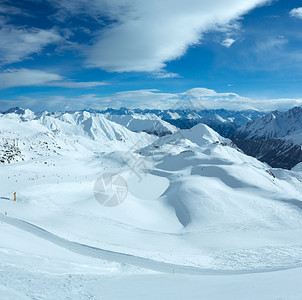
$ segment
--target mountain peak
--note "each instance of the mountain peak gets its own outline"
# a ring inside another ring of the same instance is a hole
[[[4,114],[14,113],[17,114],[21,115],[25,114],[25,112],[26,110],[22,108],[18,107],[13,107],[4,112]]]
[[[273,167],[280,167],[289,169],[302,160],[302,153],[301,149],[302,141],[301,135],[302,129],[302,107],[295,107],[285,112],[274,111],[261,118],[259,118],[237,129],[231,137],[238,146],[247,154],[259,158],[263,161],[268,163]]]

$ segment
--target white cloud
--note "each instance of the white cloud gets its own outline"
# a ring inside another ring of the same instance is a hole
[[[188,100],[189,104],[196,108],[201,107],[208,109],[218,109],[222,108],[232,110],[254,109],[255,108],[252,104],[250,99],[239,95],[235,93],[219,93],[214,90],[205,88],[194,88],[178,95],[177,98]]]
[[[285,37],[281,36],[277,36],[279,37],[271,37],[264,39],[266,40],[261,40],[256,43],[256,52],[260,52],[269,51],[270,53],[270,55],[272,55],[272,51],[281,49],[282,47],[288,43],[288,41]]]
[[[60,75],[53,73],[46,72],[38,70],[32,70],[22,68],[24,69],[9,69],[3,72],[0,72],[0,89],[15,87],[26,86],[47,86],[69,88],[90,88],[107,85],[109,84],[105,82],[78,82],[67,80]]]
[[[43,48],[49,44],[56,43],[62,40],[62,37],[54,30],[46,30],[34,28],[24,28],[6,25],[0,29],[0,64],[7,64],[17,62],[29,57],[32,54],[36,53],[40,53]]]
[[[140,90],[120,92],[104,97],[98,97],[95,104],[101,104],[102,107],[118,107],[123,106],[131,108],[150,108],[163,109],[176,108],[209,109],[219,109],[234,110],[257,109],[263,111],[282,110],[286,110],[294,106],[302,105],[302,99],[253,99],[241,96],[235,93],[219,93],[214,90],[205,88],[194,88],[181,93],[164,93],[157,90]],[[94,105],[92,100],[89,105]]]
[[[56,82],[48,83],[47,86],[59,87],[68,88],[91,88],[95,87],[108,85],[108,83],[104,82],[83,82],[65,81],[58,81],[60,82]]]
[[[224,40],[221,44],[226,47],[229,48],[230,48],[235,41],[235,40],[231,38],[228,38]]]
[[[124,106],[133,108],[138,107],[142,107],[149,108],[154,107],[158,108],[162,105],[167,105],[167,100],[174,98],[177,94],[167,93],[163,93],[156,89],[145,89],[141,90],[125,91],[115,93],[107,97],[103,97],[100,99],[104,100],[111,105],[115,107],[120,103]]]
[[[122,107],[135,108],[162,109],[181,108],[204,109],[223,109],[236,111],[248,109],[257,109],[262,111],[285,110],[289,109],[295,106],[302,106],[302,99],[287,99],[283,98],[277,99],[252,99],[247,97],[243,97],[235,93],[220,93],[210,89],[202,88],[195,88],[185,92],[179,93],[165,93],[155,89],[143,90],[125,91],[102,97],[95,94],[87,94],[74,97],[56,96],[44,97],[19,97],[13,100],[0,100],[0,109],[4,110],[14,106],[19,106],[36,110],[48,110],[52,111],[57,110],[78,110],[88,108],[103,110],[109,107],[116,108]]]
[[[300,8],[295,8],[290,11],[290,16],[294,18],[297,18],[302,19],[302,7],[298,7]]]
[[[43,111],[41,110],[54,111],[79,110],[86,108],[91,108],[101,110],[105,109],[112,105],[105,100],[107,99],[103,99],[94,94],[86,94],[74,97],[59,96],[37,97],[33,97],[21,96],[16,99],[12,100],[0,100],[0,110],[4,111],[12,107],[18,106],[24,108],[28,108],[35,111]],[[120,107],[124,103],[116,101],[116,107]]]
[[[37,70],[21,69],[10,69],[0,73],[0,87],[1,89],[13,87],[24,86],[31,86],[44,85],[52,81],[62,80],[62,76],[55,74]]]
[[[163,69],[169,61],[174,60],[184,55],[189,47],[200,42],[204,32],[226,26],[258,5],[270,2],[265,0],[228,0],[214,0],[210,1],[204,0],[155,0],[151,1],[147,0],[76,0],[72,1],[62,0],[50,0],[62,9],[65,13],[70,15],[86,13],[90,16],[94,16],[100,20],[104,17],[112,21],[100,33],[94,45],[86,52],[88,65],[113,72],[121,72],[140,71],[155,72]]]
[[[215,90],[206,88],[193,88],[184,93],[189,93],[196,97],[206,97],[217,96],[218,94]]]
[[[179,74],[175,73],[162,71],[157,71],[159,72],[153,72],[152,76],[153,75],[156,78],[160,79],[175,78],[180,77]]]

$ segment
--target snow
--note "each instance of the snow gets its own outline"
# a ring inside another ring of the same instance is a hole
[[[123,115],[116,115],[106,114],[106,118],[111,121],[115,122],[124,126],[128,129],[135,132],[144,132],[153,133],[157,135],[164,135],[173,133],[177,131],[177,128],[169,123],[164,121],[156,115],[152,114],[140,115],[141,114]]]
[[[295,144],[302,145],[301,132],[302,134],[302,107],[295,107],[283,113],[276,111],[269,114],[244,125],[235,132],[235,136],[236,134],[244,134],[246,139],[265,139],[276,138],[288,140],[294,142]]]
[[[18,114],[19,111],[0,115],[0,140],[4,139],[22,152],[10,162],[6,161],[0,165],[0,197],[7,197],[11,200],[0,199],[0,292],[8,299],[155,299],[272,299],[277,298],[298,299],[302,296],[300,286],[302,271],[302,190],[301,185],[302,175],[299,167],[291,171],[273,169],[251,157],[245,155],[234,146],[231,141],[222,137],[206,125],[199,124],[189,130],[184,130],[159,138],[143,133],[137,133],[92,112],[26,114]],[[97,180],[106,173],[119,174],[126,181],[128,190],[127,197],[120,205],[113,207],[102,206],[94,197],[94,187]],[[13,192],[17,192],[17,202],[12,201]]]

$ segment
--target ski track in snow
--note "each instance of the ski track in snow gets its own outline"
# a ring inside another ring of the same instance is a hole
[[[272,268],[268,265],[265,269],[234,270],[212,269],[205,269],[196,267],[167,263],[136,256],[129,254],[112,251],[107,250],[71,241],[60,237],[40,227],[25,221],[0,214],[0,220],[5,223],[30,233],[38,237],[48,241],[56,245],[78,254],[95,258],[123,264],[130,264],[142,268],[164,273],[174,273],[192,275],[229,275],[270,272],[293,269],[302,267],[302,260],[294,266],[288,266]],[[234,260],[240,259],[240,252],[238,255],[233,257]],[[301,253],[302,253],[302,247],[298,247]],[[257,256],[257,252],[253,254]]]

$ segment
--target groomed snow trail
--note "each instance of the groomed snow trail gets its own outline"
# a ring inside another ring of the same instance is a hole
[[[142,268],[164,273],[173,273],[192,275],[233,275],[255,273],[273,272],[277,271],[293,269],[302,267],[302,264],[298,264],[294,267],[285,267],[266,269],[242,270],[221,270],[207,269],[190,266],[181,265],[162,262],[129,254],[112,251],[91,246],[67,240],[56,235],[40,227],[25,221],[0,214],[0,221],[32,234],[38,237],[48,241],[58,246],[78,254],[95,258],[123,264],[130,264]]]

